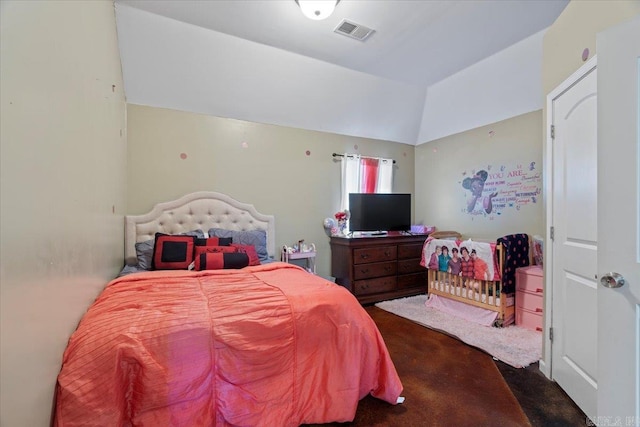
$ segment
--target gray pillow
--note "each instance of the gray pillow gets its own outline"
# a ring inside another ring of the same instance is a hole
[[[154,248],[155,239],[151,239],[146,241],[136,243],[135,246],[138,264],[137,263],[138,268],[145,270],[152,270],[152,260]],[[204,238],[204,232],[200,229],[179,234],[182,235],[195,236],[200,238]]]
[[[266,245],[266,231],[261,230],[236,231],[217,228],[212,228],[208,231],[209,237],[231,237],[233,243],[247,245],[253,245],[261,262],[269,260],[269,257]]]

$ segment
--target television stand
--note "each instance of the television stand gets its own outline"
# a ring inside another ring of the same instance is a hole
[[[331,275],[335,278],[335,282],[352,292],[361,304],[368,304],[384,300],[414,295],[427,292],[426,269],[420,265],[423,246],[428,235],[409,235],[396,232],[390,232],[383,235],[365,235],[349,237],[332,236],[330,241],[331,251]]]

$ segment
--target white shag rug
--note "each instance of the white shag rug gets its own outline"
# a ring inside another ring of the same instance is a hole
[[[426,306],[427,295],[419,295],[410,297],[380,302],[374,305],[380,308],[435,330],[442,331],[456,337],[465,343],[485,351],[495,358],[516,368],[523,368],[539,360],[542,355],[542,333],[513,325],[501,328],[480,325]]]

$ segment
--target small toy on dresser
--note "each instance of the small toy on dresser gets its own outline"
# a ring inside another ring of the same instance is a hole
[[[411,234],[429,234],[433,233],[436,229],[436,227],[434,226],[418,225],[411,225],[410,230]]]

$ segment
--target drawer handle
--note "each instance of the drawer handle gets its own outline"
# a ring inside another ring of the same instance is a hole
[[[384,251],[385,257],[390,257],[390,253],[389,251],[385,251],[385,253]]]
[[[383,269],[387,272],[388,272],[392,270],[393,269],[389,266],[388,266]]]
[[[362,269],[359,271],[363,274],[365,274],[369,272],[369,270],[367,269]]]
[[[538,293],[543,293],[543,289],[541,288],[537,288],[536,291]]]
[[[536,308],[535,311],[536,312],[540,313],[544,311],[543,310],[542,308]]]
[[[369,255],[365,253],[366,254],[362,254],[360,255],[361,259],[366,259],[370,256]]]
[[[540,327],[536,327],[536,331],[542,332],[542,328]]]

